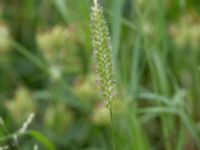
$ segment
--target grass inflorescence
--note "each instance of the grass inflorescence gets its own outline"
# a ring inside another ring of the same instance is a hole
[[[115,95],[115,85],[113,77],[113,71],[112,54],[112,50],[110,36],[108,27],[104,17],[103,10],[99,3],[95,0],[94,1],[94,6],[92,7],[91,20],[92,43],[94,51],[95,60],[96,64],[97,79],[102,92],[103,98],[104,96],[104,101],[106,104],[110,103],[113,99]]]

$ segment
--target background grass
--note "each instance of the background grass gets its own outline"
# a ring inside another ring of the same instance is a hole
[[[0,5],[0,115],[5,124],[0,124],[0,146],[10,145],[11,149],[30,150],[36,143],[41,150],[112,150],[112,138],[109,113],[107,109],[100,107],[102,100],[95,79],[90,33],[90,8],[93,1],[87,0],[1,0]],[[118,100],[113,104],[114,110],[114,130],[116,150],[200,150],[200,128],[199,124],[200,114],[200,69],[199,62],[200,54],[199,50],[200,36],[200,6],[198,0],[154,0],[150,1],[140,0],[101,0],[111,33],[115,70],[118,92]],[[18,146],[13,143],[12,136],[21,126],[31,112],[35,112],[36,116],[25,135],[19,137]]]

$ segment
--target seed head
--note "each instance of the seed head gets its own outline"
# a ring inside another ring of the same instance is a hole
[[[112,50],[110,36],[108,27],[104,17],[103,10],[99,3],[95,0],[94,0],[94,4],[92,8],[91,17],[91,25],[92,43],[94,56],[95,60],[97,76],[98,82],[104,98],[106,104],[110,103],[114,98],[115,92],[115,84],[113,78],[113,71],[112,54]]]

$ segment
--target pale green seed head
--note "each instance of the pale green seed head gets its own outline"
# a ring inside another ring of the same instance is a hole
[[[113,71],[112,56],[112,52],[110,36],[108,27],[104,17],[103,10],[99,3],[95,0],[94,0],[94,4],[92,8],[91,17],[91,27],[92,41],[93,51],[95,58],[97,76],[100,88],[106,104],[110,103],[113,99],[115,94],[115,85],[113,77]]]

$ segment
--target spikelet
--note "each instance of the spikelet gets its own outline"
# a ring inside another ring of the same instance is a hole
[[[105,104],[109,104],[113,99],[115,94],[115,84],[113,78],[113,71],[112,56],[111,52],[112,50],[110,41],[110,37],[108,27],[104,17],[103,10],[99,3],[95,0],[94,1],[94,6],[92,7],[91,20],[91,25],[92,43],[96,66],[96,70],[98,78],[98,82],[103,96],[105,100]]]

